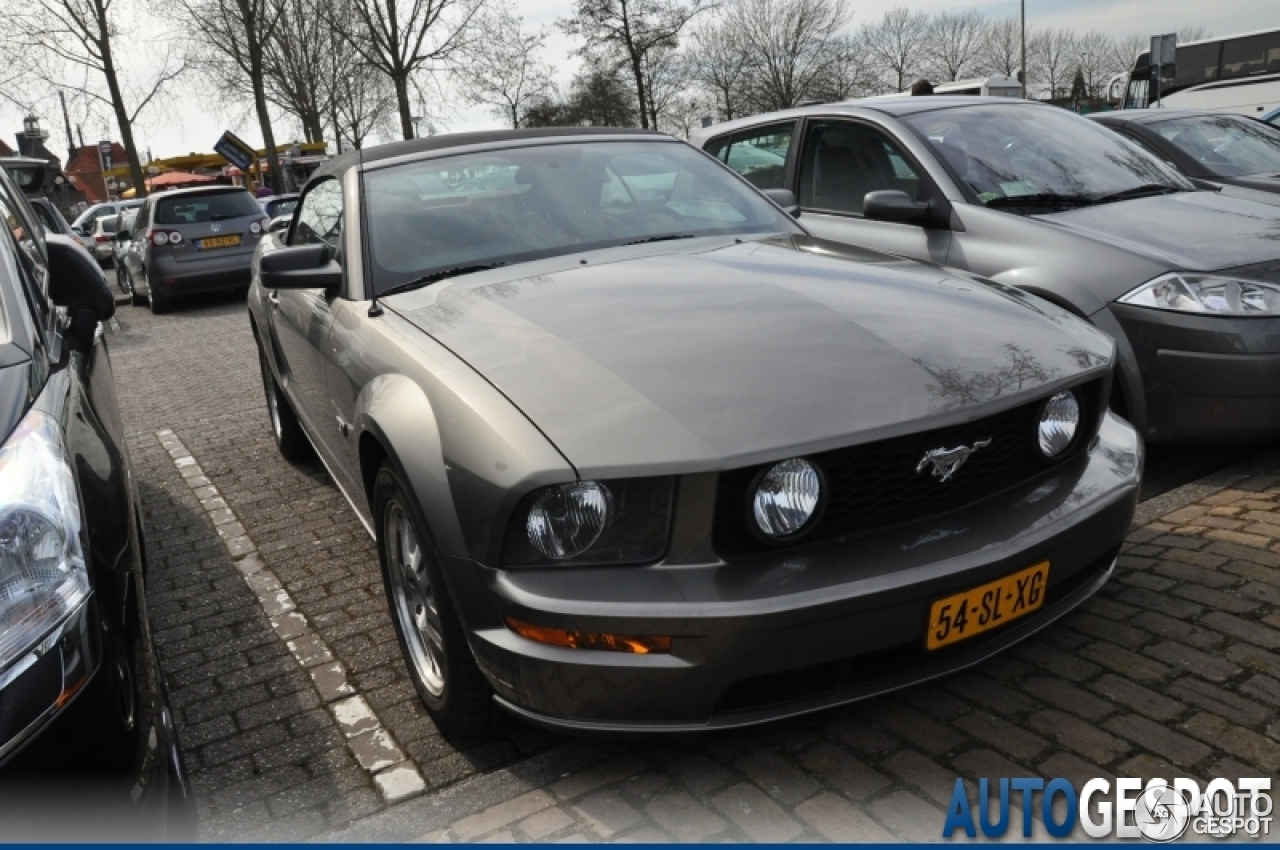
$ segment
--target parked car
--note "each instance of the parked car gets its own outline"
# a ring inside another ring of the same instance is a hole
[[[313,446],[376,539],[390,610],[413,683],[436,724],[448,732],[476,732],[497,705],[539,724],[577,730],[685,731],[752,724],[866,697],[970,665],[1030,635],[1083,601],[1107,580],[1133,514],[1143,451],[1133,427],[1106,411],[1115,347],[1104,334],[1044,300],[964,274],[814,238],[742,179],[679,140],[642,131],[561,128],[442,136],[402,142],[332,159],[310,179],[287,238],[273,233],[259,247],[249,302],[272,430],[282,454],[297,458]],[[452,199],[437,194],[447,174],[510,171],[511,181],[466,182]]]
[[[123,211],[117,215],[112,244],[112,265],[115,270],[116,283],[120,290],[127,293],[131,292],[125,282],[124,270],[128,253],[136,248],[130,235],[139,210],[135,208]]]
[[[1089,117],[1124,136],[1176,168],[1201,188],[1216,190],[1228,195],[1266,202],[1280,203],[1280,131],[1280,129],[1249,117],[1200,110],[1149,109],[1100,113]]]
[[[71,224],[72,229],[85,247],[93,253],[95,223],[98,219],[115,216],[123,209],[135,208],[142,205],[143,200],[129,200],[127,201],[114,201],[95,204],[84,210]]]
[[[182,761],[150,635],[146,602],[144,549],[136,495],[105,339],[95,331],[115,307],[101,269],[74,239],[46,233],[8,175],[0,174],[0,321],[2,325],[0,395],[13,401],[0,407],[0,689],[0,816],[7,840],[46,840],[76,826],[76,813],[50,807],[90,788],[107,814],[152,838],[189,838],[193,820]],[[100,830],[79,840],[106,840]]]
[[[1092,322],[1117,340],[1120,372],[1111,406],[1132,421],[1149,441],[1171,443],[1266,440],[1280,433],[1280,209],[1201,190],[1167,165],[1087,119],[1046,104],[1002,99],[958,97],[891,97],[760,115],[696,131],[692,140],[713,156],[732,159],[732,148],[789,131],[797,141],[788,148],[786,168],[773,186],[815,235],[965,269],[1039,295]]]
[[[287,193],[284,194],[258,198],[258,202],[268,219],[274,219],[281,216],[290,216],[296,208],[300,193]]]
[[[96,218],[91,223],[91,228],[88,232],[88,245],[90,252],[102,267],[108,267],[112,265],[115,253],[114,246],[118,222],[118,214]]]
[[[185,295],[221,290],[247,288],[250,282],[250,265],[254,251],[266,228],[267,220],[256,200],[242,187],[214,186],[174,190],[149,196],[127,234],[132,246],[123,253],[126,264],[124,282],[135,303],[147,302],[154,314],[169,311],[177,298]]]

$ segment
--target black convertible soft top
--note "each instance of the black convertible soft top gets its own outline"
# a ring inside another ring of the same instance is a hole
[[[406,155],[436,151],[450,148],[534,139],[570,136],[594,136],[643,135],[666,138],[666,134],[655,131],[632,128],[588,127],[549,127],[531,129],[486,131],[438,135],[417,139],[394,142],[340,155],[322,165],[312,177],[340,175],[360,163],[368,164],[383,160]]]

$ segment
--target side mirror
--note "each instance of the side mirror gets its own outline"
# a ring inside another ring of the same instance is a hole
[[[763,190],[763,193],[772,200],[788,214],[794,217],[798,218],[800,213],[798,202],[793,192],[784,188],[772,188]]]
[[[81,351],[87,351],[92,344],[98,323],[113,317],[115,305],[114,297],[103,273],[96,260],[73,238],[49,233],[46,238],[49,261],[49,296],[55,304],[65,308],[71,320],[69,336]]]
[[[262,255],[259,264],[259,273],[262,286],[267,289],[323,289],[328,291],[337,290],[342,284],[342,269],[336,260],[330,258],[328,245],[320,244],[281,248]]]
[[[863,217],[870,220],[923,225],[931,212],[931,205],[926,202],[919,202],[912,199],[904,192],[899,190],[882,190],[867,193],[864,198],[863,207]]]

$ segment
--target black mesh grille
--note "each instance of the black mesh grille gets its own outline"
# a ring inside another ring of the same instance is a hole
[[[1070,449],[1052,462],[1047,462],[1037,446],[1037,424],[1044,398],[975,422],[807,456],[824,473],[826,498],[815,527],[788,545],[800,545],[869,531],[949,512],[1027,481],[1077,455],[1089,441],[1097,425],[1102,380],[1077,388],[1081,404],[1081,432]],[[753,531],[750,502],[753,481],[769,464],[722,473],[719,480],[713,536],[715,551],[725,559],[778,549],[777,544],[760,539]],[[916,468],[927,451],[969,445],[988,439],[991,444],[973,453],[948,482],[932,476],[930,468],[918,474]]]

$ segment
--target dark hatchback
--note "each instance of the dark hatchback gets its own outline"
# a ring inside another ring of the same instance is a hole
[[[114,312],[113,297],[97,264],[73,238],[47,234],[11,179],[0,177],[0,388],[0,820],[3,840],[188,838],[192,822],[184,771],[151,639],[146,606],[144,543],[107,348],[98,325]]]
[[[1279,128],[1250,117],[1199,110],[1150,109],[1146,110],[1123,110],[1089,116],[1096,122],[1112,129],[1174,166],[1201,188],[1217,190],[1229,195],[1280,204],[1280,136]]]

